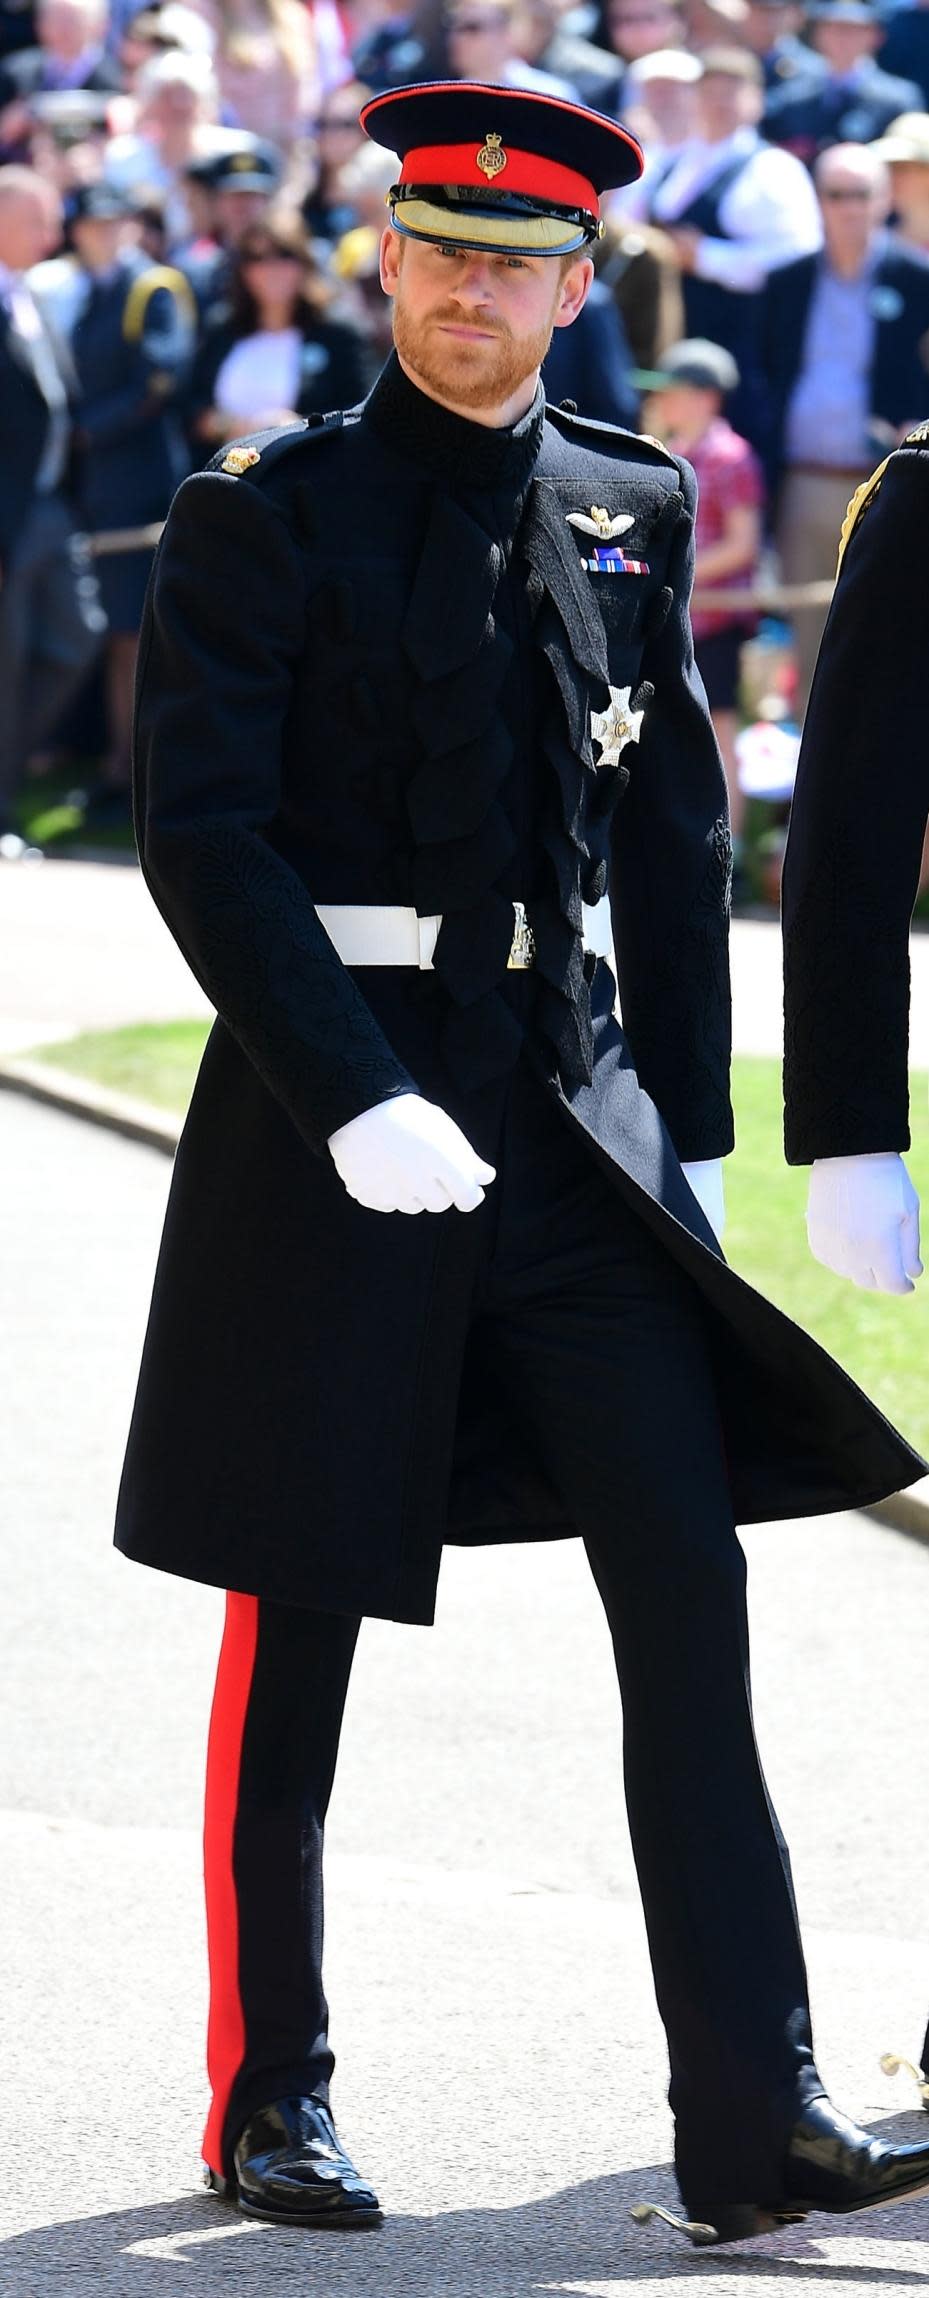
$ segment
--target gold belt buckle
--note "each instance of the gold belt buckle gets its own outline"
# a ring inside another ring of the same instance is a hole
[[[507,970],[530,970],[535,962],[536,950],[535,938],[523,903],[514,900],[513,906],[515,922],[513,937],[507,961]]]

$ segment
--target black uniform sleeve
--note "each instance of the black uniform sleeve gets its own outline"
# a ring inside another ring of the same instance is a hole
[[[254,484],[216,473],[196,475],[181,487],[170,513],[149,592],[140,645],[134,759],[136,826],[143,872],[158,906],[197,977],[220,1015],[312,1148],[321,1151],[333,1131],[374,1104],[417,1087],[390,1046],[320,924],[308,889],[272,842],[281,793],[283,739],[295,668],[305,644],[305,584],[302,562],[284,519]]]
[[[694,664],[689,602],[693,585],[696,484],[688,465],[681,468],[684,505],[671,553],[667,580],[673,596],[664,623],[643,653],[642,674],[655,693],[645,704],[640,743],[626,752],[631,781],[616,811],[611,876],[611,901],[623,1020],[640,1080],[660,1110],[682,1161],[708,1159],[729,1153],[735,1142],[730,1098],[731,1014],[728,950],[731,851],[725,778],[701,680]]]
[[[929,606],[929,453],[905,447],[894,454],[848,545],[822,643],[805,724],[783,876],[785,987],[785,1147],[790,1164],[827,1156],[905,1149],[909,1144],[907,1067],[909,999],[908,935],[929,805],[929,743],[926,725],[926,635]]]

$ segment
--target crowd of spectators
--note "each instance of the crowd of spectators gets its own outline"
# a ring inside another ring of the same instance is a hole
[[[548,91],[622,117],[642,139],[647,163],[641,183],[608,199],[594,291],[577,327],[557,332],[544,375],[549,395],[595,417],[649,429],[692,457],[701,478],[696,634],[740,826],[736,739],[741,648],[754,626],[743,596],[760,566],[798,586],[829,581],[847,497],[909,426],[929,416],[929,0],[420,0],[71,0],[0,0],[0,666],[5,704],[0,733],[0,857],[21,854],[16,796],[28,767],[40,772],[53,739],[100,760],[86,797],[88,817],[119,820],[127,811],[129,719],[135,648],[152,538],[178,480],[237,434],[359,398],[389,349],[389,313],[377,284],[377,250],[393,161],[361,135],[357,113],[367,94],[424,77],[460,77]],[[812,604],[795,611],[796,713],[802,714],[823,616]]]

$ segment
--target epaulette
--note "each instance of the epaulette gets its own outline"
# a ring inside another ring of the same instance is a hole
[[[183,309],[192,326],[197,324],[197,306],[190,283],[181,271],[169,266],[153,265],[133,279],[122,314],[122,335],[127,342],[140,342],[143,333],[148,305],[153,295],[163,288],[171,293]]]
[[[652,435],[638,433],[604,421],[580,416],[569,402],[556,405],[546,403],[545,415],[568,436],[579,437],[582,443],[594,444],[599,441],[608,446],[619,443],[624,453],[637,448],[649,450],[674,468],[678,469],[678,459],[662,442]]]
[[[929,421],[924,421],[919,424],[910,432],[906,435],[901,443],[903,447],[922,449],[929,449]]]
[[[884,475],[891,457],[887,456],[868,479],[857,488],[848,505],[841,531],[836,570],[836,581],[840,575],[846,551],[853,535],[867,510],[878,493]]]
[[[262,480],[288,454],[314,440],[341,429],[346,421],[345,412],[339,410],[327,413],[313,413],[292,426],[269,428],[246,436],[218,450],[205,467],[207,472],[217,472],[236,477],[252,477],[260,464]]]

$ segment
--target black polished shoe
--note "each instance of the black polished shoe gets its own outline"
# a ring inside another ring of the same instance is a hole
[[[258,2110],[245,2125],[233,2151],[234,2174],[227,2179],[210,2170],[206,2174],[207,2185],[220,2196],[236,2203],[245,2216],[272,2222],[319,2228],[376,2227],[383,2221],[376,2193],[364,2183],[340,2144],[328,2108],[308,2097],[287,2097]]]
[[[880,2206],[929,2192],[929,2144],[896,2146],[875,2136],[842,2115],[824,2095],[811,2101],[793,2128],[785,2159],[784,2183],[788,2207],[844,2214]]]
[[[916,2197],[929,2191],[929,2145],[892,2146],[843,2116],[824,2094],[809,2101],[793,2127],[785,2154],[779,2194],[764,2203],[730,2202],[686,2196],[689,2219],[679,2218],[656,2205],[637,2205],[630,2213],[639,2224],[657,2216],[688,2235],[695,2246],[738,2241],[802,2221],[811,2210],[844,2215]]]

